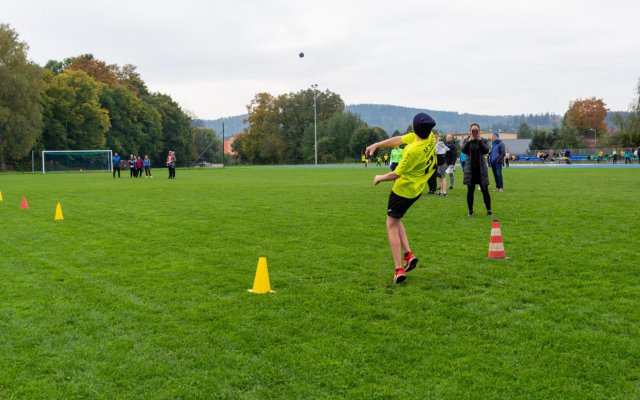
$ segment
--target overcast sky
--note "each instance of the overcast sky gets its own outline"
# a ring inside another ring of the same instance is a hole
[[[534,1],[470,0],[325,0],[321,1],[293,0],[101,0],[14,1],[1,0],[0,22],[9,24],[30,47],[29,57],[38,64],[87,53],[109,63],[134,64],[151,91],[167,93],[185,109],[210,119],[241,114],[257,92],[268,92],[275,95],[302,90],[317,82],[319,89],[338,93],[347,104],[371,103],[483,114],[564,113],[570,100],[595,96],[603,99],[611,110],[626,110],[634,98],[640,70],[640,0],[538,0]]]

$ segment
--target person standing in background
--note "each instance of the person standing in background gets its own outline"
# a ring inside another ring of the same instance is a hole
[[[169,179],[175,179],[175,173],[176,159],[175,154],[173,151],[169,151],[169,153],[167,159],[167,165],[169,172]]]
[[[440,189],[439,196],[447,196],[446,189],[446,171],[447,167],[446,162],[447,153],[449,152],[449,149],[441,139],[439,139],[436,144],[436,150],[437,168],[436,173],[439,180],[440,186],[439,191]]]
[[[118,174],[118,178],[120,178],[120,172],[121,170],[120,165],[121,157],[117,154],[119,153],[115,152],[113,158],[113,178],[115,178],[116,172],[117,170]]]
[[[398,146],[395,146],[391,151],[390,155],[391,161],[391,163],[390,168],[393,172],[402,159],[403,149]]]
[[[492,141],[490,154],[489,161],[489,165],[491,166],[495,182],[496,182],[496,187],[495,191],[502,192],[503,190],[503,184],[502,169],[506,152],[504,143],[499,139],[499,132],[494,132],[492,136]]]
[[[152,178],[150,167],[150,160],[148,156],[149,155],[145,155],[143,162],[145,173],[145,177],[150,177]]]
[[[445,145],[450,149],[446,154],[446,166],[447,166],[446,170],[448,173],[450,181],[449,188],[452,191],[454,187],[454,180],[455,176],[454,175],[455,165],[458,155],[456,144],[453,140],[452,135],[447,135]]]
[[[136,165],[135,163],[136,169],[136,177],[140,178],[142,177],[142,173],[144,168],[144,164],[142,159],[140,155],[139,155],[136,160]]]
[[[128,163],[130,171],[130,177],[132,178],[136,177],[135,174],[135,169],[136,159],[132,152],[128,161]]]
[[[468,216],[472,217],[474,213],[473,209],[475,187],[477,184],[482,192],[484,202],[487,212],[487,216],[493,216],[491,209],[491,200],[488,188],[489,183],[488,172],[488,168],[485,156],[489,151],[489,147],[479,133],[480,127],[475,123],[470,126],[471,135],[464,142],[461,152],[467,156],[466,163],[464,169],[463,184],[467,185],[467,194]]]

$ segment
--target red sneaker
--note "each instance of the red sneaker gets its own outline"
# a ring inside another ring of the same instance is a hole
[[[400,283],[406,280],[406,277],[404,268],[400,267],[401,268],[396,268],[394,274],[394,280],[393,278],[394,283]]]
[[[403,266],[406,273],[412,270],[417,266],[418,260],[419,259],[415,258],[412,252],[409,252],[404,258],[404,262]]]

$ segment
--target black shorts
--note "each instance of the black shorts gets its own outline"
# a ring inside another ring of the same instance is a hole
[[[387,215],[393,218],[401,219],[413,203],[419,199],[421,195],[411,199],[400,196],[391,191],[389,198],[388,204]]]

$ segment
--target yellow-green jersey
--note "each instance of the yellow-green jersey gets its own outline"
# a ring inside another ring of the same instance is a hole
[[[426,139],[418,140],[416,133],[409,133],[402,136],[402,142],[408,144],[404,149],[401,160],[394,172],[400,177],[395,180],[392,190],[395,194],[403,197],[412,199],[420,195],[423,191],[428,180],[435,171],[436,163],[435,149],[436,145],[435,134],[430,134]]]
[[[398,163],[401,161],[402,157],[403,150],[400,148],[395,148],[391,150],[391,162],[394,163]]]

